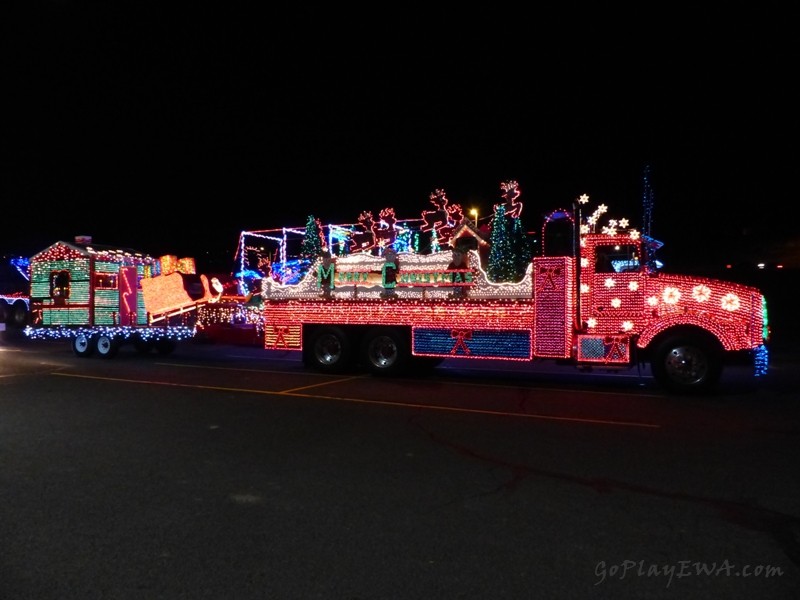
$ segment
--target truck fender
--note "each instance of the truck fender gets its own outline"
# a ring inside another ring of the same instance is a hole
[[[714,336],[723,348],[727,350],[731,350],[725,346],[725,339],[730,336],[730,331],[722,327],[720,323],[714,322],[707,319],[702,319],[694,315],[689,315],[681,314],[659,320],[650,324],[642,330],[637,339],[636,345],[640,349],[646,349],[652,344],[653,340],[664,332],[670,329],[689,326],[706,332]]]

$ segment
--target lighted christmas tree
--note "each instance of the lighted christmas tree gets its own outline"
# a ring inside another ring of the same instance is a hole
[[[495,208],[490,239],[491,246],[487,272],[488,280],[495,282],[504,282],[515,281],[517,274],[517,268],[509,226],[509,220],[506,216],[505,204],[499,204]]]
[[[319,221],[312,215],[308,216],[306,223],[305,235],[301,245],[300,254],[301,258],[306,259],[312,262],[318,258],[324,249],[323,244],[322,231]]]
[[[516,270],[515,280],[519,281],[523,278],[530,262],[533,256],[534,250],[533,244],[527,232],[526,232],[520,217],[515,217],[512,221],[511,241],[512,253],[515,259],[515,272]]]

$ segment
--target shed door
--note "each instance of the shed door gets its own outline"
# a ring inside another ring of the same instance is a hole
[[[126,326],[136,325],[138,309],[137,300],[137,291],[138,279],[136,266],[120,267],[119,286],[119,292],[120,296],[119,307],[120,324]]]

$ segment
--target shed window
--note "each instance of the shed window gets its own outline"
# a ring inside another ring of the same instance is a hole
[[[59,299],[68,299],[70,296],[70,272],[66,270],[54,271],[50,273],[50,293],[51,297]]]
[[[118,285],[117,280],[117,275],[110,273],[95,273],[94,278],[94,289],[117,289]]]

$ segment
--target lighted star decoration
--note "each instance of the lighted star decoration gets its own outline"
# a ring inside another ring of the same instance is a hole
[[[597,325],[597,319],[593,317],[589,317],[591,318],[588,318],[586,323],[588,328],[595,328]]]
[[[619,229],[626,229],[629,223],[628,219],[623,218],[619,220],[614,219],[610,219],[607,226],[603,227],[601,231],[605,234],[613,236],[617,235]]]
[[[612,308],[620,308],[622,304],[622,302],[620,298],[613,298],[610,303]]]
[[[627,332],[633,330],[635,324],[631,321],[623,321],[621,325],[621,329],[623,332]]]
[[[629,282],[628,287],[629,290],[634,292],[638,290],[639,288],[639,282],[637,281],[633,281]]]
[[[616,227],[611,226],[609,225],[610,226],[605,226],[600,230],[603,234],[611,236],[615,236],[617,232],[616,231]]]
[[[615,281],[613,278],[609,277],[604,280],[604,286],[607,288],[611,288],[615,286]]]
[[[592,214],[585,218],[585,222],[580,224],[579,231],[581,235],[585,235],[594,232],[602,215],[607,213],[608,209],[607,205],[601,203]],[[619,231],[627,229],[631,222],[625,217],[620,219],[611,219],[608,224],[601,229],[601,233],[611,236],[617,235]],[[583,204],[588,203],[589,196],[585,194],[578,198],[578,203]],[[629,234],[632,239],[639,239],[639,233],[634,230],[630,230]]]
[[[679,289],[671,286],[668,286],[664,288],[662,296],[664,303],[671,305],[677,304],[681,297],[681,293]]]
[[[705,302],[709,300],[711,295],[711,290],[708,286],[704,285],[698,285],[693,288],[692,293],[693,299],[700,303]]]
[[[739,309],[741,305],[740,299],[735,293],[729,293],[722,297],[721,302],[721,306],[725,311],[733,312]]]

